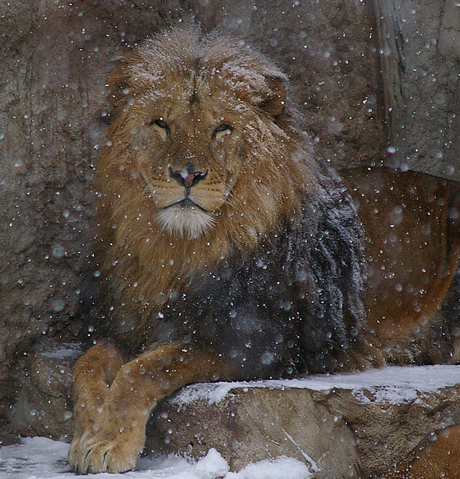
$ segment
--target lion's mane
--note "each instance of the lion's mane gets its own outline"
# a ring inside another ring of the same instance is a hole
[[[122,59],[107,81],[114,113],[98,169],[98,259],[104,307],[99,316],[110,329],[109,334],[128,344],[133,354],[151,347],[154,343],[180,339],[213,349],[241,366],[241,378],[287,375],[299,370],[320,371],[329,368],[337,351],[348,350],[357,339],[364,315],[362,243],[361,227],[354,206],[337,174],[315,160],[307,136],[302,132],[301,119],[285,94],[286,77],[278,68],[257,53],[225,36],[211,35],[204,38],[193,28],[159,34]],[[190,211],[177,208],[178,217],[171,215],[161,203],[174,182],[169,177],[177,167],[195,176],[195,169],[184,165],[192,161],[199,163],[203,192],[196,195],[211,206],[192,210],[198,219],[187,216]]]

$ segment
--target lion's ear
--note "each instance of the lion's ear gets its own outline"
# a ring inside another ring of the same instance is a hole
[[[121,62],[113,69],[108,78],[107,85],[109,92],[109,100],[112,106],[115,108],[124,103],[129,96],[131,88],[129,77],[128,65],[126,59],[122,58],[118,60]]]
[[[286,80],[284,77],[274,77],[270,76],[265,79],[270,91],[270,92],[266,99],[262,102],[261,107],[263,110],[270,114],[274,117],[279,116],[283,112],[285,104],[286,96],[286,90],[285,86]]]

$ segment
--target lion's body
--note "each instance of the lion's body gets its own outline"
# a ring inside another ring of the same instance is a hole
[[[372,262],[381,247],[373,230],[366,251],[374,280],[365,299],[364,231],[374,228],[372,221],[363,227],[351,196],[336,172],[317,163],[294,110],[285,96],[285,76],[263,57],[218,35],[202,41],[194,30],[179,30],[158,35],[125,58],[109,77],[110,98],[115,112],[98,169],[98,260],[102,294],[101,314],[111,340],[127,346],[128,356],[123,358],[117,347],[98,344],[82,357],[76,365],[74,394],[77,429],[70,455],[71,464],[80,472],[119,471],[132,467],[143,444],[146,419],[158,400],[186,384],[202,380],[290,377],[299,372],[337,371],[381,363],[386,356],[394,357],[392,341],[409,342],[422,318],[414,314],[403,325],[404,305],[390,309],[381,291],[388,287],[375,272],[382,266],[407,265],[402,258],[413,258],[397,247]],[[444,214],[440,231],[425,230],[434,237],[433,245],[418,233],[409,238],[417,251],[426,248],[436,264],[433,274],[426,273],[431,289],[418,280],[417,268],[423,264],[411,259],[412,275],[399,268],[404,286],[427,290],[417,296],[418,307],[430,306],[428,322],[435,317],[452,279],[458,259],[458,238],[448,232],[447,212],[454,194],[452,185],[439,190],[437,208],[428,207],[430,214]],[[361,198],[360,174],[350,173],[346,180],[355,200]],[[410,206],[412,222],[425,218],[427,211]],[[414,223],[401,221],[387,228],[405,228]],[[395,194],[385,208],[390,210],[399,204]],[[358,209],[366,215],[374,216],[364,202]],[[398,306],[401,297],[391,292],[391,300]]]
[[[459,183],[415,172],[398,172],[383,168],[343,170],[342,177],[357,206],[365,231],[365,253],[367,268],[366,297],[366,324],[369,331],[375,331],[373,341],[390,361],[401,363],[414,362],[423,363],[444,362],[457,355],[455,338],[459,323],[458,312],[448,304],[443,312],[439,307],[445,303],[458,267],[458,258],[460,253],[459,226],[460,196]],[[458,293],[452,290],[449,299],[452,304],[458,300]]]
[[[217,42],[210,48],[193,40],[175,36],[171,48],[179,60],[162,65],[163,51],[150,44],[144,46],[134,67],[124,63],[108,79],[118,85],[128,81],[135,93],[128,108],[123,101],[109,133],[110,146],[105,148],[99,167],[100,221],[107,226],[101,233],[101,271],[113,310],[109,313],[115,334],[128,342],[132,351],[148,348],[156,342],[189,339],[213,348],[230,360],[236,353],[243,376],[253,377],[255,372],[268,377],[303,360],[311,363],[308,369],[323,370],[318,361],[310,361],[318,353],[327,354],[329,346],[342,349],[354,342],[349,331],[355,331],[364,317],[360,225],[354,209],[339,180],[321,172],[315,163],[307,140],[288,111],[276,117],[260,104],[276,94],[269,89],[285,79],[268,64],[244,49]],[[169,169],[183,171],[191,160],[196,171],[207,172],[207,178],[191,188],[191,197],[212,216],[212,224],[199,231],[183,221],[169,228],[174,216],[166,222],[165,215],[205,215],[200,211],[164,207],[183,198],[184,187],[170,178]],[[158,85],[152,67],[173,72],[182,68],[178,78],[173,74]],[[231,133],[218,140],[212,137],[213,130],[221,124],[231,125]],[[169,132],[165,133],[149,122],[158,118],[168,124]],[[162,104],[172,90],[179,97]],[[272,360],[262,369],[260,359],[261,355]],[[123,306],[113,298],[122,292]],[[251,86],[238,92],[238,83]],[[309,317],[308,326],[297,319]],[[121,135],[127,129],[136,133]]]

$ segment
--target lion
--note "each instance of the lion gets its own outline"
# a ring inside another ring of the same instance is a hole
[[[186,385],[194,382],[294,377],[299,374],[355,370],[392,361],[436,361],[454,357],[452,324],[438,320],[455,276],[459,256],[457,184],[414,173],[401,175],[387,170],[353,170],[340,177],[327,163],[316,157],[299,115],[286,93],[287,77],[268,59],[235,40],[220,34],[201,35],[197,28],[175,28],[157,34],[122,58],[108,78],[109,99],[113,109],[112,120],[97,170],[97,272],[100,284],[98,322],[93,324],[100,338],[77,362],[74,368],[73,397],[76,428],[68,459],[73,469],[79,473],[120,472],[132,469],[144,445],[146,421],[159,400]]]

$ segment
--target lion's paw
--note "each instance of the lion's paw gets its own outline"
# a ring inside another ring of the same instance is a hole
[[[83,474],[105,472],[109,472],[113,473],[131,470],[135,467],[138,455],[141,451],[144,443],[145,438],[143,434],[139,435],[132,432],[129,434],[125,434],[121,433],[112,440],[105,439],[103,434],[98,433],[94,435],[86,440],[83,436],[77,441],[73,441],[69,454],[69,462],[73,470],[78,473]]]
[[[125,472],[134,468],[137,460],[138,451],[131,447],[121,446],[115,442],[106,440],[98,442],[80,450],[75,467],[76,472],[83,474],[105,472]]]
[[[69,449],[68,457],[68,461],[72,469],[73,470],[77,471],[77,464],[79,452],[82,448],[87,439],[90,435],[89,431],[84,432],[86,433],[75,435]]]

